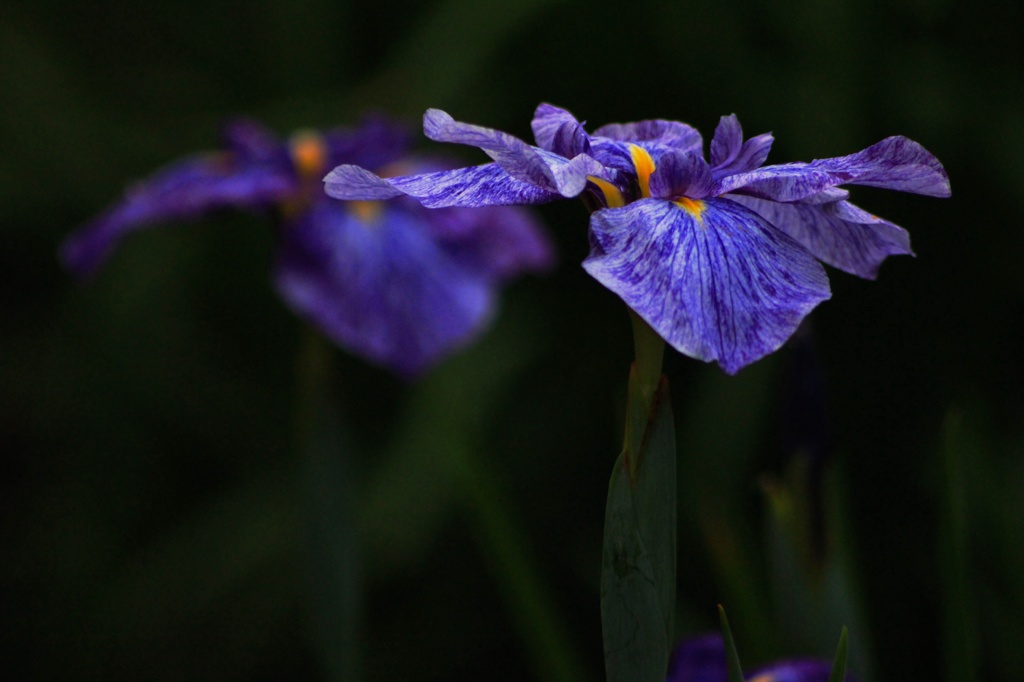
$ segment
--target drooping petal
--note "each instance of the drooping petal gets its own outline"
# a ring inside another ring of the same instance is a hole
[[[850,175],[848,183],[871,186],[938,197],[948,197],[951,193],[949,179],[941,163],[919,143],[902,136],[894,136],[885,139],[857,153],[847,156],[812,161],[810,165],[815,168]]]
[[[918,143],[903,137],[890,137],[864,150],[848,156],[817,160],[809,163],[796,163],[768,166],[747,172],[742,172],[718,178],[714,191],[716,195],[735,192],[769,200],[787,202],[800,201],[840,184],[859,184],[940,197],[950,196],[949,179],[940,162]]]
[[[406,193],[391,184],[394,178],[388,179],[382,178],[373,172],[359,166],[348,164],[344,164],[335,168],[325,176],[324,180],[326,193],[334,198],[344,200],[360,200],[367,201],[384,200],[400,196]]]
[[[265,208],[286,197],[296,188],[289,167],[276,164],[240,164],[229,153],[190,158],[174,164],[129,188],[121,201],[71,235],[62,245],[61,258],[65,266],[80,276],[86,276],[100,267],[123,237],[134,231],[164,222],[197,218],[213,210],[227,207],[257,209]]]
[[[670,198],[680,196],[698,199],[708,196],[713,185],[711,169],[699,152],[674,150],[663,154],[657,158],[655,170],[650,177],[650,188],[651,196],[657,198]]]
[[[658,199],[643,199],[621,208],[600,210],[590,216],[591,252],[584,264],[585,270],[617,294],[670,344],[684,354],[707,361],[716,361],[730,374],[780,347],[811,309],[831,296],[824,269],[803,247],[745,207],[725,199],[710,199],[680,204]]]
[[[599,174],[602,170],[600,164],[584,154],[569,159],[554,153],[529,145],[513,136],[496,130],[455,121],[449,114],[437,109],[429,109],[424,115],[424,131],[427,137],[435,141],[457,143],[481,148],[514,179],[566,197],[575,197],[585,189],[588,175]]]
[[[849,273],[868,279],[875,279],[882,262],[890,255],[912,255],[909,235],[904,229],[864,211],[846,201],[840,201],[818,205],[802,203],[779,203],[731,194],[731,199],[751,209],[804,246],[817,258],[827,264]]]
[[[824,168],[818,168],[806,163],[791,163],[763,167],[750,171],[726,175],[716,174],[716,181],[712,191],[713,195],[718,196],[729,193],[737,193],[780,202],[789,202],[800,201],[823,192],[850,180],[850,174]]]
[[[410,176],[392,179],[393,184],[404,192],[420,200],[423,205],[432,208],[450,206],[476,207],[490,205],[522,205],[546,203],[564,197],[555,191],[547,190],[512,177],[497,163],[415,176]]]
[[[710,146],[710,162],[716,176],[751,171],[761,166],[769,154],[773,140],[772,134],[759,135],[744,142],[742,130],[737,117],[733,114],[720,119]]]
[[[801,203],[816,205],[821,204],[831,203],[847,199],[849,196],[849,191],[836,187],[832,187],[802,199]]]
[[[580,154],[591,154],[590,140],[579,121],[568,111],[546,103],[542,103],[537,107],[531,126],[538,146],[545,150],[558,154],[566,158],[572,158]]]
[[[345,200],[382,200],[406,194],[415,198],[424,206],[429,208],[452,207],[477,207],[493,205],[515,205],[538,204],[562,198],[559,194],[513,178],[497,162],[466,168],[390,178],[382,178],[371,172],[357,166],[343,165],[336,168],[325,177],[325,190],[330,196]]]
[[[703,145],[700,133],[692,127],[680,122],[656,119],[622,124],[608,124],[597,129],[594,133],[594,137],[603,137],[622,142],[654,142],[679,149],[686,150],[701,150]]]
[[[320,202],[283,231],[274,281],[281,296],[299,315],[307,319],[339,345],[364,358],[408,377],[416,376],[474,338],[488,322],[494,309],[493,280],[485,274],[467,269],[431,238],[431,228],[421,215],[384,204],[374,217],[364,218],[339,202]]]

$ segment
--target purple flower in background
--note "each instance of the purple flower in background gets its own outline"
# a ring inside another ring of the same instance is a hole
[[[471,207],[540,203],[582,195],[592,208],[589,230],[591,252],[582,265],[595,278],[618,295],[671,345],[690,357],[717,362],[730,374],[780,347],[812,308],[831,295],[822,262],[863,277],[874,278],[882,261],[889,255],[911,253],[906,231],[851,204],[843,184],[860,184],[941,197],[950,196],[948,177],[937,159],[913,140],[892,136],[856,154],[811,162],[764,166],[773,138],[765,133],[745,141],[736,116],[722,117],[710,145],[710,163],[704,159],[701,135],[685,123],[657,120],[607,125],[589,134],[569,112],[544,103],[537,108],[532,124],[536,147],[503,132],[458,122],[441,110],[428,110],[424,117],[424,133],[433,140],[480,147],[494,162],[456,170],[383,178],[354,163],[338,167],[325,178],[328,194],[343,199],[377,200],[408,195],[428,207]]]
[[[721,636],[716,633],[684,641],[675,648],[670,661],[666,682],[729,682],[725,648]],[[832,666],[831,662],[818,659],[796,659],[769,664],[756,669],[746,675],[747,682],[828,682]],[[851,676],[847,674],[846,679],[851,680]]]
[[[123,199],[70,237],[61,248],[64,265],[82,277],[94,273],[126,234],[161,222],[199,218],[221,208],[249,209],[275,216],[280,223],[278,252],[273,275],[277,290],[290,307],[343,348],[407,377],[419,374],[481,332],[494,313],[498,288],[517,274],[547,268],[554,257],[548,241],[525,209],[492,206],[483,211],[459,208],[430,212],[411,199],[386,205],[373,201],[338,202],[325,196],[319,180],[328,169],[345,162],[375,169],[378,173],[438,170],[441,164],[406,161],[410,141],[404,129],[375,118],[354,130],[304,131],[283,142],[252,121],[236,121],[226,128],[223,150],[181,160],[128,189]]]

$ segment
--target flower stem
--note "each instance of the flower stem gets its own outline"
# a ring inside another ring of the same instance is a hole
[[[360,591],[356,529],[352,521],[354,517],[354,487],[345,445],[345,438],[330,389],[333,372],[333,349],[314,329],[304,329],[296,370],[297,386],[295,425],[295,449],[301,463],[300,482],[306,520],[306,556],[309,603],[310,633],[326,679],[350,682],[359,678],[358,647]]]
[[[664,340],[638,315],[630,309],[629,314],[631,319],[635,350],[635,364],[640,390],[645,402],[645,406],[649,409],[661,378],[665,344]]]

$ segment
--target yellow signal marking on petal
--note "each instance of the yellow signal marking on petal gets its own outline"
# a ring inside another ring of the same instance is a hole
[[[368,224],[376,221],[382,210],[381,202],[377,201],[359,200],[345,202],[350,211],[360,220],[364,223]]]
[[[695,200],[684,197],[680,197],[673,200],[675,204],[684,209],[700,222],[704,222],[702,215],[705,209],[705,203],[701,200]]]
[[[290,140],[290,152],[293,163],[299,175],[305,178],[319,178],[326,170],[328,152],[325,140],[317,131],[308,130],[295,133]]]
[[[620,190],[613,184],[595,176],[587,176],[588,180],[599,188],[603,194],[606,205],[610,208],[617,208],[625,205],[625,200]]]
[[[637,173],[638,182],[642,198],[648,198],[651,196],[649,187],[650,177],[655,169],[655,164],[652,158],[648,152],[642,148],[631,143],[629,146],[632,160]]]
[[[749,680],[748,682],[772,682],[776,679],[775,675],[769,673],[765,673],[759,675],[756,677]]]

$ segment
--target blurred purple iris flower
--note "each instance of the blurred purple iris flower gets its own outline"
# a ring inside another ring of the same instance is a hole
[[[433,140],[480,147],[494,162],[457,170],[384,178],[354,164],[340,165],[325,178],[328,193],[341,199],[376,200],[408,195],[428,207],[471,207],[539,203],[582,195],[593,209],[589,229],[591,252],[582,265],[595,278],[618,295],[671,345],[690,357],[717,362],[731,374],[780,347],[812,308],[832,294],[820,261],[870,280],[888,255],[912,253],[906,231],[853,205],[840,185],[859,184],[941,197],[950,196],[949,180],[940,162],[920,145],[904,137],[890,137],[856,154],[810,162],[764,166],[773,138],[768,133],[745,140],[736,116],[722,117],[710,145],[710,163],[704,159],[701,135],[687,124],[662,120],[606,125],[589,134],[569,112],[544,103],[537,108],[532,124],[536,147],[503,132],[459,122],[440,110],[428,110],[424,117],[424,133]]]
[[[666,682],[729,682],[725,647],[721,636],[717,634],[710,634],[705,636],[687,640],[677,646],[672,655],[667,676]],[[769,664],[756,669],[746,675],[747,682],[828,682],[832,666],[832,662],[816,659],[796,659]],[[845,680],[853,680],[848,673]]]
[[[357,130],[301,131],[284,143],[254,121],[238,120],[226,126],[223,150],[180,160],[127,190],[123,199],[71,236],[63,245],[61,255],[66,266],[80,276],[93,274],[128,233],[162,222],[199,218],[221,208],[249,209],[275,216],[280,224],[278,250],[273,276],[279,294],[295,312],[311,322],[341,347],[407,377],[418,375],[449,353],[471,341],[491,321],[500,285],[521,273],[549,268],[554,257],[550,244],[526,209],[493,206],[484,211],[456,208],[430,212],[411,199],[386,205],[372,201],[340,202],[325,196],[320,180],[328,169],[345,162],[375,169],[378,173],[432,171],[445,167],[437,162],[408,161],[409,137],[404,128],[382,119],[369,119]]]

